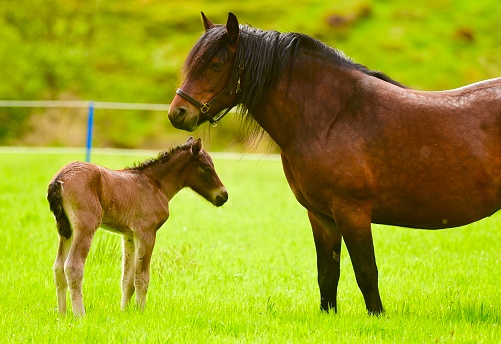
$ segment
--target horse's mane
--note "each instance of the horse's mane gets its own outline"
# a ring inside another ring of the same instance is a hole
[[[229,82],[236,82],[241,73],[240,64],[244,66],[245,79],[243,83],[238,112],[243,115],[254,132],[259,132],[257,125],[253,125],[252,114],[258,115],[262,106],[266,103],[266,97],[275,86],[280,78],[286,71],[287,66],[292,67],[300,49],[305,49],[323,55],[332,62],[347,68],[352,68],[400,87],[406,87],[381,72],[373,71],[362,65],[354,62],[342,52],[327,45],[307,35],[298,33],[282,33],[270,30],[265,31],[246,25],[240,25],[240,32],[237,53]],[[225,26],[217,25],[204,33],[192,49],[184,65],[184,72],[187,77],[199,78],[215,55],[225,63],[230,57],[229,44]]]
[[[169,149],[171,150],[161,152],[156,158],[152,158],[144,161],[136,163],[131,167],[124,168],[126,170],[137,171],[142,171],[150,167],[166,163],[171,160],[173,156],[177,154],[178,152],[190,149],[191,145],[185,143],[176,147]]]

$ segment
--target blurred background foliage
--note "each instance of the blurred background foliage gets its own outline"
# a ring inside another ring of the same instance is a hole
[[[121,102],[169,103],[181,81],[179,71],[188,52],[202,32],[200,10],[216,23],[225,23],[229,11],[234,12],[241,22],[263,29],[303,32],[343,51],[357,62],[385,73],[411,87],[424,90],[439,90],[457,87],[484,79],[501,76],[501,33],[499,0],[416,0],[409,2],[394,0],[287,0],[247,1],[221,0],[217,1],[187,0],[0,0],[0,55],[1,67],[0,100],[87,100]],[[0,108],[0,145],[83,146],[85,141],[86,109]],[[172,128],[164,112],[96,110],[94,145],[104,147],[143,148],[162,149],[184,140],[189,134]],[[258,145],[245,139],[235,115],[215,130],[206,124],[193,135],[202,137],[210,150],[276,150],[265,141]]]

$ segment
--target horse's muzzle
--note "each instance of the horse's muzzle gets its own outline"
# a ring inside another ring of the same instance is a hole
[[[228,192],[225,190],[224,189],[221,193],[217,194],[214,201],[214,205],[220,207],[218,206],[222,206],[228,199]]]
[[[172,106],[169,110],[168,115],[170,121],[173,126],[178,129],[185,130],[191,132],[195,130],[198,126],[198,118],[193,117],[190,121],[188,118],[188,110],[183,107],[172,108]]]

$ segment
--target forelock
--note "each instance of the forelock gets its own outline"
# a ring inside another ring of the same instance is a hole
[[[183,71],[186,77],[198,77],[208,66],[211,60],[216,56],[224,62],[229,58],[228,39],[225,26],[221,25],[216,25],[201,36],[190,52],[184,64]]]

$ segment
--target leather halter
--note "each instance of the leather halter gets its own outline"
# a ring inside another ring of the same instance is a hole
[[[215,118],[208,113],[212,104],[228,92],[229,95],[233,94],[233,90],[234,84],[230,82],[222,91],[215,96],[209,101],[205,103],[199,101],[185,92],[180,88],[176,89],[176,93],[183,98],[199,108],[202,113],[206,115],[209,122],[215,127],[221,119],[234,107],[232,106],[226,109],[222,114]],[[239,75],[236,85],[235,93],[237,94],[241,93],[240,77]],[[244,68],[243,61],[239,67],[241,73]]]

